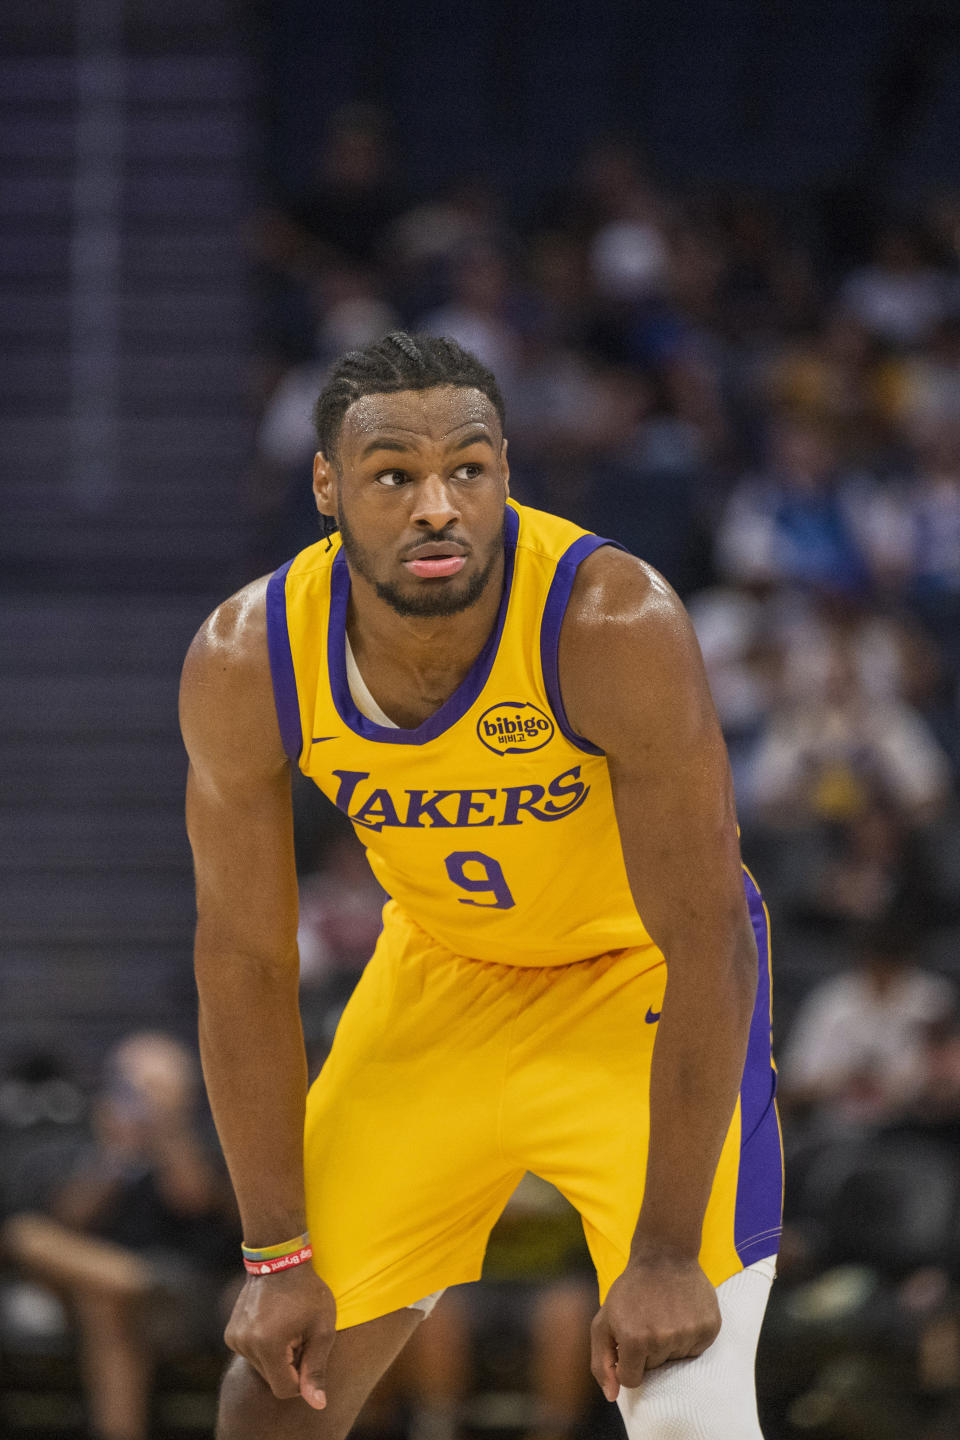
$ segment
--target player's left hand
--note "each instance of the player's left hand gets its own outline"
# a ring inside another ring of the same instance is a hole
[[[612,1286],[591,1328],[592,1372],[608,1401],[616,1400],[620,1387],[638,1387],[645,1372],[672,1360],[697,1357],[711,1345],[719,1333],[721,1321],[716,1292],[696,1259],[651,1250],[631,1261]]]

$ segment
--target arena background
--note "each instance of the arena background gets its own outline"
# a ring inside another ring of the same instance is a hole
[[[158,1029],[193,1046],[192,887],[182,820],[183,755],[176,729],[177,670],[192,633],[217,600],[316,538],[309,500],[309,406],[334,355],[397,324],[455,334],[493,364],[504,385],[516,495],[617,538],[660,567],[692,607],[731,750],[747,855],[774,912],[775,1044],[781,1056],[789,1180],[785,1255],[761,1361],[761,1396],[768,1440],[955,1436],[960,1428],[960,1045],[954,985],[960,978],[960,715],[960,12],[953,0],[715,0],[450,5],[219,0],[6,0],[0,13],[0,454],[0,754],[0,1214],[40,1208],[103,1096],[103,1059],[125,1036]],[[316,1065],[376,927],[377,901],[337,820],[296,789],[304,910],[304,1017]],[[70,1329],[25,1282],[8,1236],[0,1295],[0,1380],[8,1434],[79,1435],[82,1418]],[[530,1378],[479,1324],[466,1429],[523,1434]],[[203,1433],[217,1369],[214,1343],[162,1356],[155,1433]],[[503,1261],[506,1322],[541,1274],[535,1226]],[[369,1434],[416,1433],[418,1379],[369,1421]],[[594,1404],[576,1434],[614,1433]]]

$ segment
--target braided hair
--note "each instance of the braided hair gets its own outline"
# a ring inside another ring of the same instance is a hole
[[[407,390],[424,390],[447,385],[478,389],[491,401],[503,427],[505,415],[504,402],[495,377],[477,358],[452,339],[396,331],[365,347],[348,353],[336,365],[314,407],[314,417],[319,449],[330,459],[335,459],[343,416],[352,403],[365,395],[394,393]]]
[[[395,331],[361,349],[348,352],[336,365],[316,402],[313,414],[319,450],[336,464],[337,449],[343,417],[351,404],[364,395],[394,393],[407,390],[424,390],[449,385],[480,390],[496,409],[502,429],[505,417],[504,401],[494,374],[453,339]],[[320,515],[322,535],[329,542],[337,527],[335,517]]]

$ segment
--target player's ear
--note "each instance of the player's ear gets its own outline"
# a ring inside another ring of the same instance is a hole
[[[500,462],[501,473],[504,483],[506,496],[510,495],[509,480],[510,471],[507,456],[508,441],[504,438],[501,443]]]
[[[317,508],[320,514],[336,516],[336,470],[334,464],[319,450],[314,457],[313,472],[313,491]]]

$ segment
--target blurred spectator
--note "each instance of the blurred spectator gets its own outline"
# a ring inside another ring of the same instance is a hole
[[[957,1142],[960,1138],[960,1014],[955,1010],[935,1016],[923,1029],[917,1086],[903,1121],[905,1126],[944,1136],[957,1154]]]
[[[389,145],[390,118],[374,105],[347,105],[332,116],[319,153],[314,175],[301,194],[277,196],[254,217],[251,241],[259,281],[261,356],[268,394],[277,379],[277,365],[307,362],[314,355],[318,298],[322,309],[337,301],[335,292],[345,275],[377,289],[378,252],[390,222],[405,207]]]
[[[256,443],[258,459],[276,471],[295,471],[299,480],[316,450],[316,435],[312,421],[312,412],[331,362],[350,350],[361,347],[381,337],[397,326],[398,314],[371,290],[361,276],[351,276],[348,291],[327,306],[316,336],[317,359],[288,370],[268,400],[259,428]]]
[[[927,259],[925,241],[915,226],[894,223],[884,227],[877,239],[872,263],[854,271],[847,278],[841,290],[842,301],[873,335],[895,347],[908,348],[925,342],[945,315],[950,298],[950,287],[946,273]]]
[[[517,320],[517,302],[508,258],[496,244],[488,240],[470,239],[454,258],[450,282],[450,298],[446,303],[422,317],[417,328],[429,334],[450,336],[473,353],[495,373],[508,404],[520,358],[520,330]]]
[[[327,278],[312,358],[287,369],[275,384],[265,405],[256,434],[254,458],[244,484],[248,514],[256,520],[255,533],[250,555],[253,570],[271,570],[318,537],[317,513],[310,483],[312,460],[318,446],[312,412],[330,364],[344,353],[382,337],[398,324],[398,316],[361,271],[338,270]]]
[[[941,647],[954,673],[960,666],[960,411],[951,415],[925,419],[915,427],[918,461],[915,479],[900,486],[898,492],[887,501],[886,512],[873,526],[875,562],[889,588],[901,593]]]
[[[0,1082],[0,1127],[16,1132],[27,1133],[39,1127],[69,1127],[78,1123],[84,1115],[85,1103],[81,1091],[63,1064],[56,1056],[39,1051],[25,1056],[11,1065]]]
[[[930,820],[946,802],[950,783],[949,761],[918,712],[894,696],[874,697],[865,689],[849,641],[842,639],[833,645],[822,687],[807,696],[785,697],[773,708],[753,754],[751,782],[753,807],[772,826],[786,826],[845,821],[859,814],[877,799],[898,808],[910,824]]]
[[[782,350],[771,362],[767,379],[768,399],[775,409],[795,414],[817,425],[833,437],[841,467],[856,467],[871,464],[884,465],[894,441],[894,424],[904,382],[899,363],[885,353],[860,318],[838,306],[826,316],[821,327]]]
[[[755,347],[785,334],[790,335],[806,327],[816,316],[820,294],[810,255],[796,239],[767,196],[736,191],[721,201],[719,220],[725,243],[726,259],[720,285],[718,318],[729,335],[740,344]]]
[[[589,1326],[597,1307],[596,1285],[577,1214],[552,1186],[528,1173],[521,1182],[491,1236],[484,1267],[484,1286],[456,1287],[443,1296],[435,1310],[410,1341],[397,1367],[397,1381],[411,1409],[410,1440],[455,1440],[471,1429],[468,1401],[482,1368],[485,1387],[514,1397],[513,1413],[504,1415],[512,1429],[532,1440],[569,1440],[582,1421],[592,1395]],[[526,1403],[515,1398],[521,1387],[530,1397]]]
[[[773,631],[771,608],[764,600],[765,587],[717,586],[699,590],[691,596],[688,608],[704,658],[709,684],[726,741],[737,796],[749,796],[751,763],[755,744],[773,699],[780,658]]]
[[[816,876],[808,906],[808,917],[844,927],[877,923],[885,916],[904,922],[908,917],[919,924],[924,920],[925,898],[922,873],[910,853],[909,832],[898,810],[874,800],[840,829],[837,847],[828,855]]]
[[[301,1006],[306,1040],[311,1053],[311,1074],[318,1068],[332,1039],[339,1017],[376,945],[381,927],[381,913],[387,897],[370,870],[363,847],[350,830],[327,842],[320,867],[305,874],[300,886],[300,915],[298,935],[301,978]]]
[[[385,235],[381,255],[392,289],[405,315],[425,314],[443,303],[457,262],[474,244],[506,252],[516,248],[517,239],[505,216],[503,201],[497,189],[485,176],[477,174],[458,175],[439,195],[416,204],[396,221]]]
[[[34,1208],[7,1218],[2,1229],[3,1252],[30,1278],[45,1285],[61,1299],[78,1334],[82,1380],[91,1434],[97,1440],[146,1440],[153,1371],[159,1357],[218,1342],[230,1305],[220,1303],[227,1276],[234,1272],[237,1237],[226,1179],[197,1123],[198,1068],[190,1052],[168,1035],[144,1033],[127,1038],[108,1056],[103,1087],[93,1104],[92,1133],[86,1144],[58,1156],[48,1149],[32,1169]]]
[[[955,421],[960,413],[960,313],[954,310],[943,318],[932,334],[926,347],[908,357],[902,368],[902,382],[899,388],[899,415],[914,433],[926,431],[940,423]]]
[[[331,117],[310,184],[300,195],[286,198],[277,209],[261,215],[261,250],[277,266],[305,264],[311,267],[344,261],[367,263],[373,261],[388,225],[401,211],[404,198],[397,185],[397,172],[389,145],[390,117],[374,105],[358,103],[344,106]]]
[[[925,1028],[949,1015],[956,1001],[956,987],[944,977],[921,970],[913,963],[909,939],[892,925],[874,924],[860,943],[857,968],[821,983],[808,994],[796,1016],[780,1061],[781,1094],[786,1108],[812,1110],[815,1129],[825,1132],[877,1127],[898,1117],[920,1095],[924,1080]]]
[[[857,535],[852,477],[838,472],[836,451],[828,434],[817,423],[782,413],[773,424],[768,467],[743,479],[731,496],[717,533],[717,562],[723,574],[740,583],[768,582],[803,585],[835,594],[861,593],[867,581],[866,561]]]

